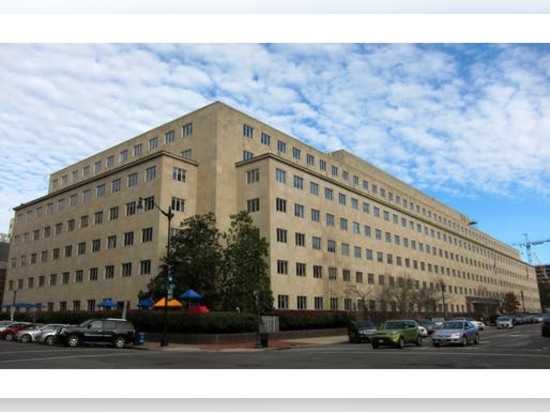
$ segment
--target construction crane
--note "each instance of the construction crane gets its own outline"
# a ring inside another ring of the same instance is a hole
[[[526,241],[522,243],[517,243],[512,245],[523,247],[525,247],[527,254],[529,264],[533,265],[533,259],[532,255],[531,248],[534,245],[539,245],[548,242],[550,242],[550,239],[534,241],[530,241],[528,236],[525,232],[524,234]]]

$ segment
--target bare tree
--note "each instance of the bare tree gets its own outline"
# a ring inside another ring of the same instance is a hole
[[[396,279],[388,275],[384,275],[390,280],[388,285],[385,285],[380,292],[380,301],[392,302],[395,304],[396,310],[399,315],[405,317],[412,317],[414,310],[414,308],[418,306],[419,300],[419,290],[415,287],[415,283],[412,277],[408,274],[404,274]]]
[[[361,288],[356,284],[350,284],[346,287],[345,292],[346,296],[353,298],[359,302],[360,302],[360,309],[363,313],[363,317],[364,319],[368,318],[368,310],[369,312],[368,303],[368,299],[373,293],[373,289],[369,286],[365,288]]]

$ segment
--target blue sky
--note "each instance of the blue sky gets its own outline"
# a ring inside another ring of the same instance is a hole
[[[48,174],[215,100],[222,101],[320,149],[328,151],[344,148],[477,221],[477,228],[508,244],[524,242],[526,233],[532,241],[550,239],[550,143],[550,46],[545,43],[422,43],[278,42],[269,44],[249,42],[202,42],[190,43],[30,43],[0,44],[0,227],[0,232],[7,232],[14,206],[46,194]],[[532,248],[541,261],[550,263],[550,242]]]

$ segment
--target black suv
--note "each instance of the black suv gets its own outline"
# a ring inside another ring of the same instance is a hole
[[[116,348],[124,348],[125,346],[134,342],[135,334],[135,329],[133,324],[129,321],[122,319],[109,319],[90,319],[76,326],[68,326],[61,329],[57,335],[57,342],[63,343],[66,346],[75,347],[83,343],[90,344],[109,344]]]

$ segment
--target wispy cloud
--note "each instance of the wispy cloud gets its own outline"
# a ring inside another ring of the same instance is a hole
[[[550,76],[550,46],[543,44],[448,44],[92,44],[1,44],[0,49],[0,82],[2,88],[0,106],[0,231],[6,231],[12,207],[46,193],[49,173],[215,100],[221,100],[315,146],[328,151],[344,148],[421,189],[456,197],[487,193],[507,197],[529,192],[545,198],[550,194]]]

